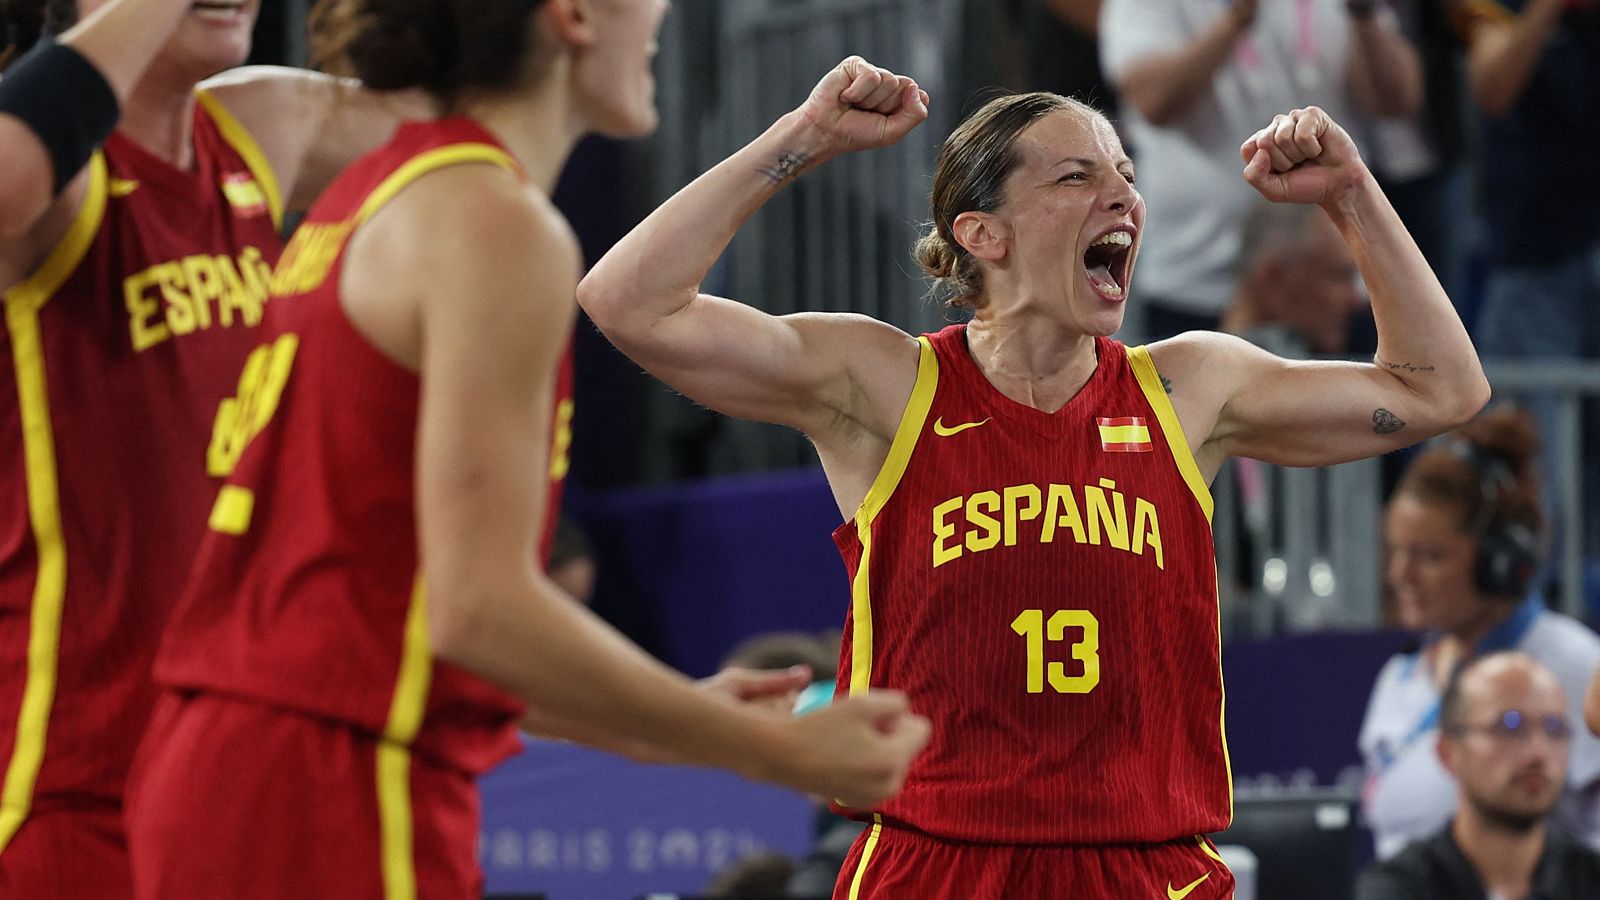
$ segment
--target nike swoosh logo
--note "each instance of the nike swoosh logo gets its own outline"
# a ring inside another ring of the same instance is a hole
[[[942,421],[942,416],[934,424],[934,431],[936,435],[943,437],[948,437],[969,429],[975,428],[988,423],[991,419],[986,418],[985,420],[966,423],[950,427],[945,426]]]
[[[132,194],[139,188],[140,184],[138,181],[112,177],[109,182],[109,192],[112,197],[125,197]]]
[[[1206,873],[1191,883],[1180,889],[1174,889],[1169,881],[1167,888],[1167,894],[1168,900],[1183,900],[1201,884],[1209,878],[1210,873]]]

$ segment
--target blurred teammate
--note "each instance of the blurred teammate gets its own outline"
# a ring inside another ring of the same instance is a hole
[[[403,126],[390,143],[346,170],[309,213],[281,260],[263,339],[218,415],[211,460],[227,472],[194,573],[162,645],[155,676],[165,686],[130,788],[129,835],[137,897],[478,897],[476,776],[512,752],[523,700],[538,704],[531,725],[657,759],[722,766],[815,792],[873,802],[894,791],[928,730],[895,694],[793,720],[708,698],[625,642],[553,585],[530,557],[548,518],[551,399],[573,315],[580,256],[570,230],[547,198],[567,153],[584,132],[637,136],[655,126],[650,60],[665,3],[660,0],[325,0],[312,15],[317,54],[378,90],[420,87],[437,102],[438,118]]]
[[[901,689],[935,721],[934,738],[897,799],[857,811],[874,823],[857,844],[836,888],[836,897],[1098,898],[1230,896],[1233,880],[1202,835],[1230,821],[1209,480],[1233,454],[1296,465],[1326,464],[1383,452],[1437,433],[1475,413],[1489,392],[1471,345],[1444,294],[1342,129],[1315,107],[1280,116],[1242,146],[1246,180],[1272,201],[1320,204],[1338,227],[1370,286],[1381,338],[1373,364],[1287,362],[1227,335],[1193,332],[1147,348],[1128,348],[1108,338],[1121,325],[1145,210],[1112,125],[1088,106],[1047,93],[999,97],[974,114],[945,142],[933,181],[934,230],[919,246],[918,259],[976,313],[972,323],[917,338],[861,315],[811,314],[775,317],[697,289],[742,222],[797,175],[841,153],[893,144],[926,117],[926,97],[911,80],[851,57],[826,75],[802,105],[667,202],[609,253],[580,285],[580,303],[619,348],[689,397],[730,414],[793,425],[815,442],[845,523],[835,534],[853,581],[853,601],[840,662],[840,690]]]
[[[148,672],[161,629],[194,555],[216,485],[205,456],[216,406],[232,390],[266,303],[284,210],[300,209],[336,168],[387,138],[395,115],[355,90],[332,116],[333,79],[282,69],[254,69],[196,86],[246,58],[258,2],[165,0],[8,0],[0,8],[8,69],[0,85],[0,291],[4,291],[5,335],[0,340],[0,717],[0,897],[116,897],[130,894],[121,821],[124,777],[155,697]],[[62,34],[17,60],[42,34]]]

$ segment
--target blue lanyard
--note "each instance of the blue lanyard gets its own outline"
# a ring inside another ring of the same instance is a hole
[[[1509,618],[1496,626],[1480,640],[1468,658],[1514,648],[1519,645],[1545,606],[1542,596],[1536,592],[1523,601]],[[1439,724],[1443,696],[1435,700],[1407,735],[1380,764],[1380,769],[1387,769],[1413,743],[1434,729]],[[1423,654],[1426,647],[1407,659],[1402,677],[1409,677]],[[1439,636],[1432,632],[1425,643],[1430,646]]]

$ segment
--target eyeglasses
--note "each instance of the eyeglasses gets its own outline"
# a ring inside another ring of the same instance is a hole
[[[1574,732],[1567,718],[1561,715],[1551,714],[1540,717],[1529,717],[1517,710],[1507,710],[1496,720],[1481,724],[1460,724],[1446,730],[1453,734],[1473,732],[1486,734],[1495,739],[1519,742],[1529,740],[1535,731],[1542,731],[1545,736],[1555,742],[1569,742]]]

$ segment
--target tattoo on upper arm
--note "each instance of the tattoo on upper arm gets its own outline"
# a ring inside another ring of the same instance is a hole
[[[1408,373],[1429,372],[1435,371],[1437,367],[1430,365],[1420,366],[1410,362],[1398,363],[1392,363],[1385,361],[1380,358],[1375,358],[1378,364],[1383,367],[1392,370],[1402,370]]]
[[[781,184],[785,181],[797,177],[800,173],[811,160],[810,156],[804,153],[784,152],[779,156],[775,165],[759,169],[760,173],[764,175],[775,184]]]
[[[1396,433],[1405,427],[1405,423],[1391,412],[1383,408],[1377,408],[1373,414],[1373,430],[1375,434],[1384,435]]]
[[[1166,393],[1170,396],[1173,392],[1172,381],[1168,377],[1157,375]]]

